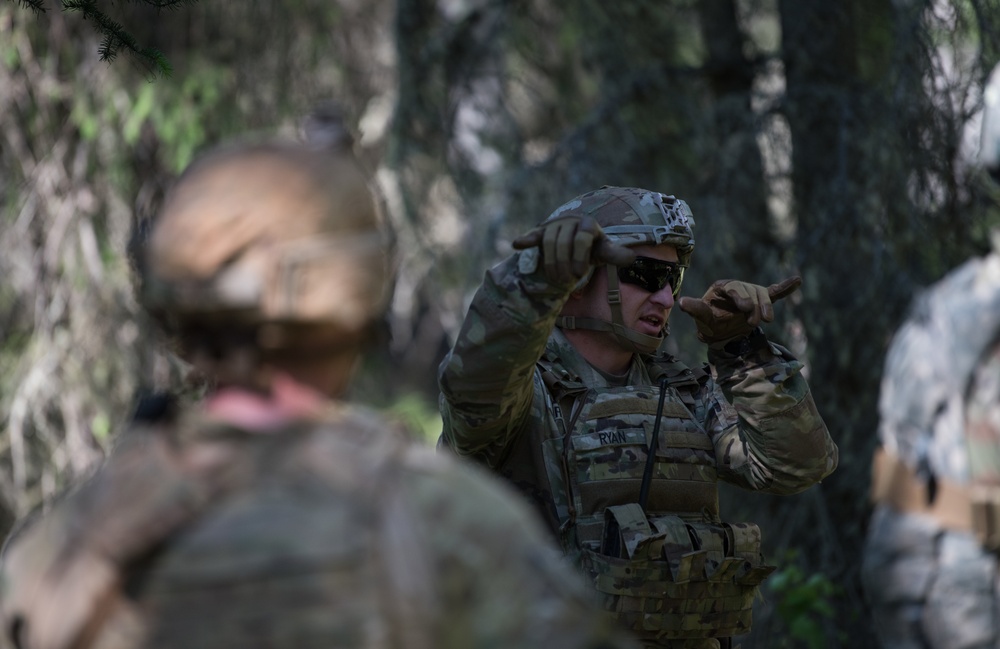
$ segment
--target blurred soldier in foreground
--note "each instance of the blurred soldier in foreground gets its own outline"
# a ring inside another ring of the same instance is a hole
[[[694,247],[693,218],[684,200],[639,188],[604,187],[566,202],[539,227],[513,243],[522,250],[489,271],[474,298],[456,344],[441,366],[443,444],[505,476],[532,500],[567,554],[586,572],[613,617],[650,647],[730,647],[731,638],[750,631],[752,602],[759,585],[773,568],[763,563],[760,530],[753,523],[726,523],[719,517],[718,480],[753,490],[786,495],[809,488],[835,469],[838,451],[817,411],[799,363],[786,349],[770,342],[758,325],[773,320],[773,302],[792,293],[801,281],[794,277],[768,288],[735,280],[716,281],[702,299],[680,297],[679,308],[694,317],[711,365],[692,369],[659,350]]]
[[[626,646],[590,607],[587,591],[521,503],[490,476],[408,443],[406,436],[375,414],[330,398],[343,393],[362,346],[383,314],[390,281],[386,232],[363,174],[348,151],[329,138],[322,146],[279,143],[244,144],[218,150],[193,163],[172,189],[152,229],[144,257],[144,304],[175,333],[185,356],[216,384],[200,406],[184,412],[149,412],[121,435],[112,456],[95,477],[10,541],[3,560],[2,633],[10,645],[23,649],[114,647],[463,648],[597,648]]]
[[[910,316],[897,332],[887,354],[880,397],[879,449],[874,459],[873,492],[875,507],[867,536],[862,574],[879,638],[887,649],[955,649],[1000,647],[1000,574],[997,561],[1000,548],[1000,256],[994,235],[994,250],[959,267],[916,298]]]

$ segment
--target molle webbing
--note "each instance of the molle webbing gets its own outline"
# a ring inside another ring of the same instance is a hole
[[[614,400],[595,403],[590,409],[587,415],[588,419],[608,418],[624,414],[636,414],[655,415],[657,411],[657,402],[651,399],[625,396]],[[683,404],[673,401],[668,401],[664,403],[663,417],[689,417],[690,413]],[[707,436],[703,435],[697,436],[707,441]]]
[[[583,563],[590,573],[606,608],[623,624],[644,639],[687,638],[741,635],[750,631],[752,604],[758,585],[775,569],[762,563],[760,531],[754,524],[717,524],[685,522],[676,516],[665,516],[647,521],[636,504],[608,508],[608,517],[617,519],[627,557],[618,558],[584,550]]]
[[[700,451],[709,458],[715,449],[706,433],[672,429],[668,423],[660,436],[653,485],[645,509],[650,512],[672,512],[701,521],[707,512],[714,517],[718,512],[717,471],[713,463],[672,461],[668,459],[673,453],[684,456],[693,451]],[[634,474],[623,474],[613,479],[574,480],[577,539],[583,542],[597,542],[602,538],[604,527],[604,511],[610,504],[636,502],[641,487],[642,463],[637,463]],[[579,421],[584,427],[596,427],[598,422],[614,421],[618,418],[639,415],[651,422],[658,409],[658,400],[624,392],[606,400],[598,400],[584,408]],[[676,398],[669,398],[663,404],[662,421],[691,420],[690,410]],[[646,435],[650,435],[652,426],[646,426]],[[648,447],[648,437],[641,443]]]
[[[763,563],[759,529],[753,524],[727,524],[719,522],[717,468],[713,442],[693,413],[698,406],[687,387],[699,385],[692,372],[670,366],[666,375],[674,377],[665,387],[654,466],[654,475],[645,509],[637,504],[662,390],[650,385],[599,388],[575,392],[564,407],[575,413],[566,423],[571,428],[563,446],[566,483],[571,506],[564,544],[571,546],[599,593],[605,609],[643,641],[656,643],[664,639],[725,637],[745,634],[750,630],[753,600],[759,585],[774,568]]]
[[[647,507],[650,511],[663,512],[691,512],[700,518],[704,510],[714,511],[717,503],[717,488],[714,482],[701,480],[702,473],[701,467],[676,465],[672,469],[673,474],[669,490],[657,490],[651,494]],[[579,484],[580,498],[584,506],[577,514],[586,515],[603,512],[609,503],[626,502],[638,492],[641,480],[636,479]]]
[[[715,469],[694,465],[672,464],[671,469],[671,478],[656,477],[657,488],[651,491],[646,508],[653,512],[675,512],[685,518],[700,520],[704,518],[706,512],[716,514],[718,510],[718,490],[716,481],[711,478],[717,475]],[[577,485],[581,509],[577,512],[580,517],[577,526],[577,534],[580,541],[592,541],[602,538],[605,523],[600,517],[609,504],[627,502],[639,493],[641,479],[621,479],[613,481],[582,483]]]

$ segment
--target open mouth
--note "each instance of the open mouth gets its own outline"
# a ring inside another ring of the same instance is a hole
[[[658,332],[661,330],[664,324],[664,319],[654,316],[646,316],[641,318],[640,318],[639,322],[645,324],[649,328]]]

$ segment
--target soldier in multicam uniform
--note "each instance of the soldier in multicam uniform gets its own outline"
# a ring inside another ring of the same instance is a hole
[[[148,415],[125,431],[108,462],[93,478],[8,542],[4,555],[1,608],[3,645],[26,649],[171,647],[408,648],[625,648],[633,645],[611,622],[599,619],[588,590],[523,503],[490,475],[412,443],[378,415],[335,399],[344,389],[361,347],[382,315],[389,287],[388,238],[365,178],[348,149],[266,141],[220,149],[193,163],[170,192],[145,248],[143,302],[177,334],[185,356],[217,383],[200,405],[175,414]]]
[[[886,358],[880,398],[879,448],[874,458],[872,493],[875,507],[866,538],[862,575],[879,639],[886,649],[960,649],[1000,647],[1000,575],[997,556],[1000,551],[1000,254],[996,235],[993,252],[970,260],[916,297],[909,317],[894,337]]]
[[[441,444],[478,461],[510,480],[533,502],[568,555],[585,571],[612,616],[650,647],[729,647],[732,637],[750,631],[752,597],[771,568],[762,561],[759,530],[753,523],[728,524],[719,519],[718,479],[750,489],[785,495],[801,491],[834,471],[838,453],[816,408],[798,362],[785,349],[768,341],[757,325],[773,319],[772,302],[795,290],[801,281],[795,277],[768,288],[730,280],[716,282],[702,299],[681,298],[680,307],[696,319],[700,339],[708,344],[710,367],[690,368],[659,349],[693,249],[693,217],[684,200],[639,188],[603,187],[565,203],[536,229],[513,242],[520,251],[490,270],[473,300],[456,344],[440,367],[444,429]]]

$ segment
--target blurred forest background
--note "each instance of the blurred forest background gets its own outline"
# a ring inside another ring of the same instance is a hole
[[[793,498],[723,492],[729,518],[758,521],[764,531],[767,555],[782,568],[767,584],[744,648],[875,646],[858,579],[883,353],[914,292],[968,256],[986,251],[989,228],[998,222],[998,188],[992,176],[1000,141],[982,109],[1000,101],[985,85],[1000,56],[1000,0],[406,0],[203,0],[165,11],[134,3],[106,3],[140,45],[159,49],[173,68],[171,76],[157,77],[140,59],[124,55],[102,63],[95,24],[49,0],[42,15],[18,0],[0,0],[0,530],[82,477],[102,458],[140,391],[182,388],[184,370],[137,307],[127,249],[131,233],[154,213],[166,187],[197,151],[238,133],[294,133],[298,118],[319,100],[337,98],[398,233],[401,269],[390,321],[392,336],[365,366],[358,394],[413,421],[432,439],[437,435],[435,370],[486,267],[511,252],[509,242],[568,198],[603,184],[643,186],[687,199],[696,217],[696,251],[683,293],[699,296],[715,278],[738,277],[767,285],[793,273],[805,279],[801,292],[781,303],[768,335],[792,348],[805,362],[816,398],[841,450],[841,468],[823,484]],[[699,364],[705,355],[683,313],[677,312],[668,344],[682,359]]]

